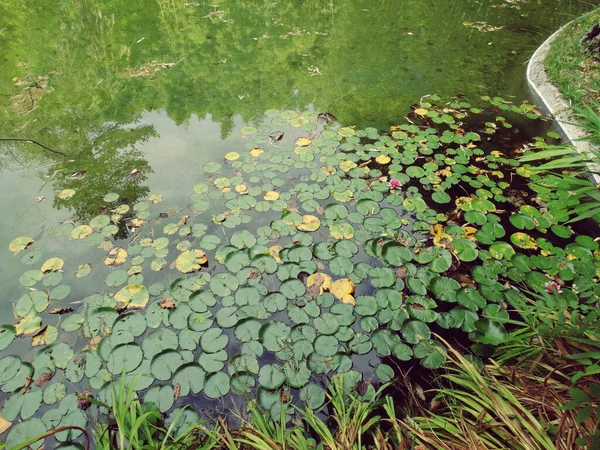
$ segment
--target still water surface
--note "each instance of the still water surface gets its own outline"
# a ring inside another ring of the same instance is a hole
[[[23,294],[15,281],[24,270],[7,249],[8,243],[19,234],[45,238],[43,252],[48,255],[64,250],[67,240],[46,232],[68,217],[86,223],[101,212],[107,192],[116,192],[131,205],[152,193],[164,194],[164,209],[185,207],[191,186],[203,180],[202,166],[246,145],[239,130],[245,125],[260,125],[267,109],[329,112],[343,125],[384,128],[402,121],[410,106],[426,94],[477,96],[487,94],[523,100],[529,97],[523,77],[525,64],[536,47],[559,26],[599,3],[579,0],[386,0],[222,1],[218,5],[207,1],[159,0],[106,1],[76,0],[27,0],[19,2],[0,0],[0,136],[32,138],[69,156],[63,157],[30,144],[0,142],[0,251],[1,280],[5,294],[0,307],[5,322],[11,322],[11,304]],[[68,246],[70,264],[102,264],[100,256],[91,256],[86,246]],[[104,291],[104,281],[91,279],[85,292]],[[77,192],[68,202],[55,195],[66,188]],[[88,294],[72,290],[74,300]]]
[[[185,204],[187,189],[201,177],[198,168],[209,160],[218,159],[230,149],[240,148],[239,129],[244,123],[259,124],[266,109],[312,109],[333,114],[341,124],[385,128],[402,120],[410,105],[426,94],[478,96],[488,94],[525,99],[529,96],[523,79],[524,65],[535,47],[554,29],[598,2],[578,0],[436,0],[425,3],[421,0],[371,1],[355,0],[263,1],[211,1],[155,0],[114,1],[66,0],[61,2],[0,0],[0,135],[33,138],[69,155],[68,160],[29,144],[0,145],[0,211],[0,242],[3,249],[16,233],[36,234],[41,227],[73,214],[77,220],[88,220],[98,214],[104,194],[114,191],[133,202],[150,192],[161,192],[172,205]],[[53,191],[73,187],[78,193],[69,203],[55,200]],[[71,173],[86,170],[86,178],[73,181]],[[142,174],[134,179],[126,177],[136,168]],[[9,267],[2,275],[8,280],[14,275]]]

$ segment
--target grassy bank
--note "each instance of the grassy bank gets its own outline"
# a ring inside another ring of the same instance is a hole
[[[565,97],[572,105],[582,108],[589,107],[597,113],[600,112],[600,59],[595,58],[589,53],[582,51],[581,40],[584,34],[595,24],[600,23],[600,8],[570,23],[557,37],[552,43],[545,64],[551,79]]]

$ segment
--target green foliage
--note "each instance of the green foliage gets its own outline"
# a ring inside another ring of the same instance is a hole
[[[27,290],[15,306],[19,322],[3,327],[2,344],[10,348],[16,336],[30,336],[38,350],[32,365],[13,355],[0,360],[0,365],[12,368],[0,377],[3,392],[21,390],[26,377],[43,378],[62,370],[69,383],[88,382],[95,397],[110,404],[114,376],[125,371],[125,396],[150,388],[144,396],[158,408],[152,413],[142,410],[134,420],[161,412],[173,417],[178,414],[176,399],[201,394],[204,402],[234,394],[252,400],[271,417],[291,420],[293,392],[318,412],[324,404],[318,376],[350,372],[356,361],[370,359],[369,352],[404,361],[417,358],[425,368],[441,368],[449,355],[431,330],[435,325],[471,340],[475,351],[486,354],[509,339],[507,324],[517,324],[506,310],[514,296],[513,285],[543,296],[550,279],[563,289],[552,309],[582,293],[591,306],[597,297],[598,245],[591,237],[578,234],[541,206],[527,203],[527,196],[515,198],[505,177],[524,183],[513,161],[473,130],[482,129],[492,139],[520,139],[504,117],[490,116],[461,99],[437,106],[438,97],[421,103],[412,123],[392,128],[392,133],[325,126],[313,112],[269,111],[270,121],[258,126],[241,149],[215,165],[206,164],[204,181],[193,186],[188,210],[165,217],[160,204],[164,197],[155,194],[130,206],[111,190],[101,196],[108,209],[84,223],[58,225],[53,233],[64,237],[70,249],[97,245],[103,262],[87,269],[106,284],[104,293],[85,293],[84,278],[78,277],[80,261],[75,266],[64,254],[44,260],[34,254],[45,239],[25,237],[13,245],[25,267],[19,282]],[[516,106],[496,97],[490,103],[515,115],[539,118],[532,106]],[[393,365],[381,365],[374,373],[356,374],[386,381],[398,375]],[[25,410],[14,407],[13,418],[35,416],[37,401],[33,394]],[[117,241],[107,227],[136,231],[130,242]],[[80,337],[89,341],[89,348],[76,352],[63,341]],[[83,297],[75,312],[67,308],[72,302],[71,286]],[[58,327],[49,326],[50,313],[65,314]],[[273,129],[284,131],[281,141],[268,138]],[[191,408],[180,414],[191,420],[196,413]],[[401,189],[388,185],[392,179],[404,183]],[[440,207],[440,192],[451,199]],[[562,242],[548,240],[548,229]],[[513,203],[521,205],[509,215]]]
[[[591,53],[585,52],[581,42],[582,36],[598,23],[600,16],[600,11],[596,9],[576,19],[565,27],[553,41],[545,61],[545,65],[552,80],[564,96],[568,99],[569,103],[579,108],[590,108],[597,113],[600,109],[600,105],[597,96],[589,94],[600,89],[600,81],[592,75],[597,66],[597,61]]]
[[[548,205],[556,216],[569,217],[568,223],[592,218],[600,223],[600,193],[593,177],[600,175],[600,151],[597,147],[600,142],[600,117],[588,107],[586,110],[575,107],[577,117],[581,119],[582,125],[590,135],[582,140],[589,143],[588,153],[580,153],[575,147],[543,146],[537,151],[528,151],[520,159],[520,163],[529,163],[550,160],[539,165],[535,166],[524,165],[523,169],[531,180],[530,185]]]

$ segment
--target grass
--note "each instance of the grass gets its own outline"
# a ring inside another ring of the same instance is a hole
[[[100,425],[94,432],[95,448],[109,450],[335,450],[552,450],[599,449],[600,443],[577,445],[576,440],[595,433],[598,428],[598,410],[600,403],[600,386],[597,374],[573,385],[565,371],[578,364],[568,360],[569,355],[582,349],[555,342],[555,348],[549,353],[543,350],[535,358],[535,364],[505,366],[492,360],[483,365],[448,346],[450,359],[439,379],[439,387],[429,392],[427,401],[413,399],[409,410],[398,411],[391,397],[383,395],[386,385],[381,386],[371,401],[346,392],[342,375],[334,377],[329,385],[328,406],[325,414],[317,414],[310,409],[296,408],[298,414],[291,425],[285,425],[285,408],[281,408],[281,417],[274,420],[257,409],[252,409],[240,428],[232,429],[221,419],[211,428],[198,424],[176,434],[173,427],[164,428],[160,415],[152,406],[141,403],[133,389],[122,381],[115,390],[110,406],[92,399],[91,403],[109,412],[108,425]],[[17,448],[25,448],[28,444],[60,430],[55,430],[32,440]],[[583,401],[574,402],[574,395]]]
[[[600,113],[600,59],[596,59],[586,53],[582,52],[580,41],[583,35],[595,24],[600,23],[600,8],[581,17],[568,25],[557,37],[552,43],[545,64],[552,81],[571,104],[580,108],[590,107],[595,113]]]

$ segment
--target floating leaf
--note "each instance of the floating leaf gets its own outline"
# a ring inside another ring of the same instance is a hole
[[[219,398],[229,393],[231,387],[230,384],[230,379],[228,375],[222,372],[218,372],[206,378],[204,386],[204,393],[208,398],[213,399]]]
[[[53,404],[61,400],[65,397],[66,393],[66,388],[64,384],[59,382],[50,384],[44,391],[43,396],[43,401],[47,404]]]
[[[447,356],[447,352],[446,348],[436,341],[428,340],[419,342],[414,348],[414,356],[420,359],[423,366],[429,369],[436,369],[442,366],[446,362]]]
[[[537,244],[533,237],[525,233],[520,232],[516,232],[511,235],[510,239],[513,244],[521,248],[534,250],[538,248]]]
[[[236,152],[230,152],[225,155],[225,159],[228,161],[234,161],[240,158],[240,154]]]
[[[105,202],[110,203],[114,202],[119,199],[119,194],[115,193],[109,193],[104,196],[103,199]]]
[[[57,328],[51,325],[46,325],[32,337],[32,345],[34,346],[47,345],[53,343],[56,339],[58,335],[58,331]]]
[[[14,326],[10,325],[0,325],[0,351],[8,347],[14,340],[16,335],[16,331]]]
[[[136,344],[123,344],[115,347],[111,352],[107,360],[107,370],[114,375],[121,375],[123,372],[128,373],[136,369],[141,363],[143,358],[142,349]]]
[[[319,219],[315,216],[309,215],[303,215],[302,218],[302,223],[296,224],[296,228],[301,231],[309,232],[313,232],[319,229],[321,224]]]
[[[64,265],[64,260],[60,258],[56,257],[54,258],[49,259],[41,266],[41,271],[44,273],[52,272],[61,270]]]
[[[60,199],[66,200],[69,199],[75,195],[76,191],[72,189],[65,189],[60,191],[59,191],[57,195]]]
[[[91,226],[87,225],[80,225],[76,227],[70,232],[71,239],[72,238],[77,240],[81,240],[84,239],[93,233],[93,229]]]
[[[46,310],[49,304],[49,296],[47,292],[34,290],[27,294],[23,295],[16,304],[14,310],[19,317],[24,317],[32,313],[40,313]]]
[[[274,191],[269,191],[265,193],[264,198],[265,201],[274,201],[279,199],[280,198],[280,194],[278,192]]]
[[[149,294],[147,289],[141,285],[131,284],[124,287],[118,292],[113,296],[118,302],[124,304],[121,306],[128,308],[142,308],[146,306],[149,300]]]
[[[377,163],[384,165],[389,164],[391,160],[390,156],[386,155],[380,155],[375,158],[375,159]]]
[[[31,334],[37,332],[41,327],[41,318],[35,314],[31,314],[22,318],[15,326],[16,336],[25,335]]]
[[[351,224],[339,221],[335,221],[330,227],[330,235],[336,239],[351,239],[354,235],[354,229]]]
[[[190,251],[186,251],[180,254],[176,260],[175,264],[178,270],[183,273],[189,273],[194,272],[200,269],[202,265],[206,264],[208,259],[205,253],[201,250],[192,250]]]
[[[203,171],[206,173],[210,174],[215,173],[221,170],[221,164],[220,164],[216,162],[212,162],[205,164],[203,167]]]
[[[26,236],[24,237],[19,237],[11,241],[8,248],[11,251],[15,254],[19,253],[24,250],[35,241],[32,237],[28,237]]]
[[[92,265],[88,263],[84,263],[79,265],[75,272],[75,276],[78,278],[83,278],[90,274],[92,269]]]
[[[335,281],[331,284],[330,292],[338,299],[343,303],[354,305],[357,303],[352,295],[354,292],[355,286],[352,280],[348,278],[343,279],[339,279]]]
[[[47,430],[46,426],[42,420],[38,418],[32,418],[16,424],[11,430],[6,438],[6,442],[7,448],[19,448],[23,442],[29,441],[34,438],[46,432]],[[39,449],[43,443],[43,439],[39,439],[39,440],[29,445],[33,449]]]
[[[313,298],[317,296],[322,294],[330,289],[332,280],[328,274],[322,273],[315,273],[307,277],[306,284],[309,292]]]
[[[104,259],[104,263],[109,266],[115,266],[123,264],[127,259],[128,255],[127,251],[119,247],[115,247],[110,250],[106,257]]]
[[[273,390],[278,389],[284,383],[285,379],[285,375],[282,368],[280,366],[271,364],[267,364],[260,368],[259,375],[259,385],[266,389]]]

